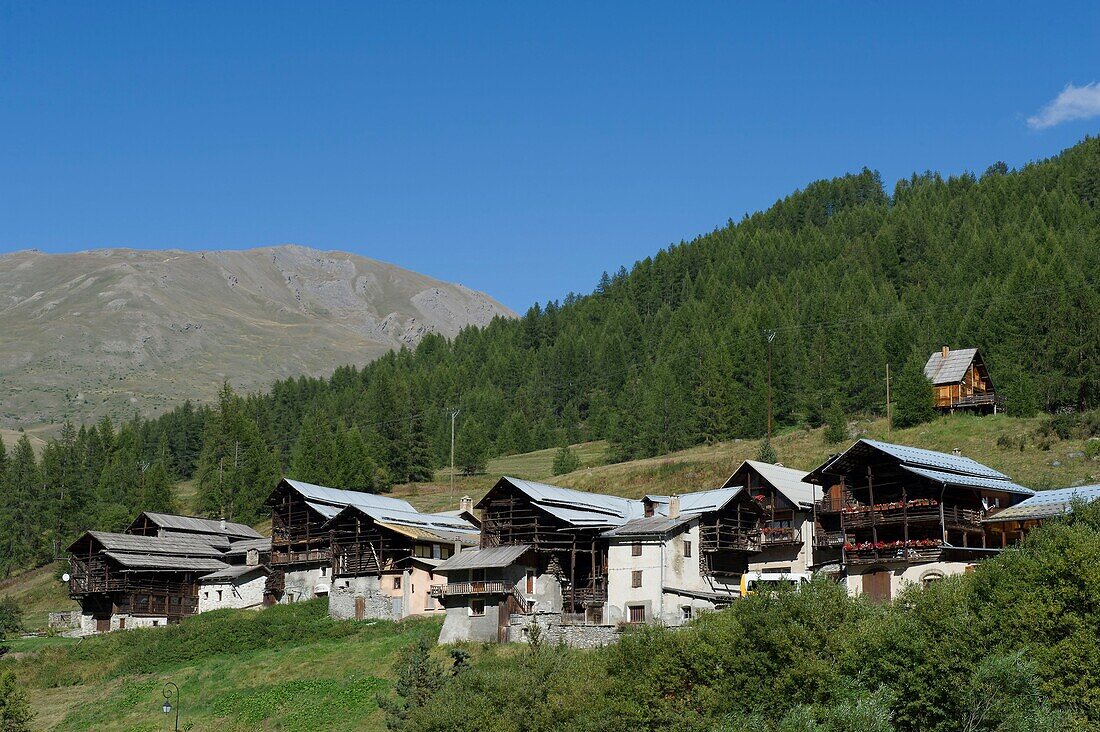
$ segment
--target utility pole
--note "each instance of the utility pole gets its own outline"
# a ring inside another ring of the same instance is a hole
[[[454,489],[455,467],[455,422],[456,418],[460,412],[460,408],[453,408],[450,413],[451,421],[451,441],[450,464],[450,495],[453,499]]]
[[[765,330],[768,346],[768,392],[767,407],[768,411],[767,434],[769,444],[772,436],[772,342],[776,334],[774,330]]]
[[[887,361],[886,368],[886,410],[888,434],[892,434],[892,419],[890,395],[890,366]]]

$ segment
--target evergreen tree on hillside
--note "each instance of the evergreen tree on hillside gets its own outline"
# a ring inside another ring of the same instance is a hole
[[[6,447],[2,439],[0,439],[0,485],[2,485],[3,478],[5,473],[8,460],[7,451]]]
[[[835,445],[847,439],[848,435],[848,420],[838,401],[834,401],[832,405],[826,413],[826,427],[823,434],[824,440],[828,445]]]
[[[242,401],[226,382],[219,394],[219,404],[206,423],[203,446],[196,473],[199,507],[206,515],[223,517],[230,520],[249,521],[264,515],[263,500],[275,487],[279,474],[278,461],[267,447],[254,420],[245,414]]]
[[[322,411],[318,410],[307,416],[303,422],[297,439],[291,451],[289,473],[294,479],[319,485],[340,487],[340,477],[343,470],[340,448],[330,422]]]
[[[155,457],[152,462],[143,466],[142,493],[138,509],[166,513],[176,513],[176,508],[173,490],[173,481],[167,463],[169,458],[168,449],[168,440],[166,435],[161,435]]]
[[[556,453],[552,465],[552,474],[556,476],[573,472],[579,469],[581,464],[580,459],[574,450],[568,445],[562,445]]]
[[[770,440],[766,437],[761,443],[755,458],[757,461],[770,464],[776,464],[779,460],[778,456]]]
[[[340,443],[338,471],[334,481],[330,484],[342,489],[375,493],[383,492],[389,490],[388,477],[384,470],[379,467],[371,456],[370,451],[358,427],[354,426],[343,431],[340,437]]]
[[[923,372],[924,360],[914,354],[905,364],[894,383],[893,392],[894,407],[892,413],[893,427],[906,428],[930,421],[936,416],[933,386]]]
[[[465,475],[471,475],[483,473],[486,469],[488,458],[488,442],[486,438],[484,429],[476,419],[468,419],[463,424],[456,437],[455,459],[457,468]]]
[[[47,558],[49,547],[44,544],[43,535],[47,527],[42,525],[43,491],[42,477],[29,438],[24,433],[17,443],[8,462],[0,497],[0,525],[6,528],[0,537],[5,543],[0,548],[0,565],[3,569],[3,575],[8,576],[13,570],[31,566]]]

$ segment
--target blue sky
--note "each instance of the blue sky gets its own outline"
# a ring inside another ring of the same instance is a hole
[[[520,312],[533,302],[591,290],[601,274],[769,204],[807,182],[870,166],[889,183],[914,171],[980,172],[999,159],[1014,166],[1055,153],[1100,128],[1100,4],[1079,5],[840,3],[734,5],[623,3],[53,3],[0,2],[0,252],[27,248],[60,251],[112,246],[151,248],[240,248],[289,242],[352,251],[487,291]]]

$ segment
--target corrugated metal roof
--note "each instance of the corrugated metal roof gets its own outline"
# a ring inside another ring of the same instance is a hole
[[[524,493],[539,507],[562,520],[575,526],[596,528],[617,526],[643,514],[643,508],[640,501],[600,494],[589,493],[511,477],[505,475],[501,480],[509,483]]]
[[[697,514],[682,515],[677,518],[671,519],[663,515],[656,515],[634,519],[622,525],[601,533],[601,536],[611,538],[650,535],[664,535],[671,531],[680,527],[696,518]]]
[[[969,458],[924,449],[886,443],[862,438],[857,444],[862,443],[873,447],[895,457],[905,464],[963,474],[993,478],[1008,479],[1004,474]]]
[[[1072,512],[1072,503],[1075,498],[1088,502],[1100,500],[1100,484],[1077,487],[1036,492],[1033,496],[1013,506],[1006,508],[995,515],[985,520],[986,523],[993,523],[1047,518]]]
[[[511,545],[506,546],[477,549],[464,550],[453,556],[436,567],[435,571],[445,574],[450,571],[506,567],[514,563],[528,551],[533,548],[528,545]]]
[[[742,487],[736,486],[680,494],[680,514],[697,514],[720,510],[742,491]]]
[[[463,537],[476,536],[479,532],[478,528],[461,518],[420,513],[416,511],[407,511],[349,505],[330,517],[329,522],[334,521],[341,513],[354,512],[369,517],[377,523],[382,523],[427,531],[449,541],[458,540]]]
[[[942,355],[941,351],[934,352],[929,358],[924,368],[924,374],[934,385],[953,384],[959,383],[963,379],[977,352],[977,348],[964,348],[966,349],[949,350],[946,360]]]
[[[197,557],[222,557],[223,553],[200,538],[171,538],[151,537],[93,531],[87,532],[100,543],[105,550],[137,553],[149,555],[173,555]]]
[[[229,581],[258,572],[268,575],[269,571],[264,565],[233,565],[204,576],[200,578],[200,582],[222,582]]]
[[[255,549],[261,552],[266,552],[271,550],[271,538],[263,538],[261,539],[240,540],[232,543],[226,553],[226,556],[233,556],[246,554],[249,550]]]
[[[227,568],[227,563],[214,559],[177,556],[153,556],[135,553],[110,551],[103,553],[130,571],[215,571]]]
[[[312,503],[325,504],[341,508],[351,505],[367,508],[385,509],[415,512],[415,508],[405,500],[375,494],[331,488],[298,481],[285,477],[282,481]]]
[[[812,506],[814,501],[820,499],[822,494],[820,488],[809,483],[803,482],[808,473],[800,470],[753,460],[746,460],[745,464],[749,465],[788,500],[796,506]]]
[[[934,481],[950,485],[973,488],[981,488],[1021,495],[1032,496],[1034,491],[1006,479],[988,478],[950,473],[903,465],[903,469]]]
[[[213,519],[158,513],[146,511],[139,514],[138,519],[145,515],[154,524],[163,528],[190,532],[216,534],[246,538],[260,538],[262,535],[252,528],[244,524],[226,521],[223,529],[221,519]]]
[[[460,542],[464,544],[473,545],[477,543],[478,539],[476,534],[463,534],[448,532],[441,532],[418,526],[413,526],[381,521],[377,521],[376,525],[391,530],[415,540],[451,543]]]

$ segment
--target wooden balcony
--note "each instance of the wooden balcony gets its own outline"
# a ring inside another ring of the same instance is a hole
[[[755,525],[730,525],[700,525],[700,549],[704,552],[711,552],[730,551],[751,553],[760,551],[762,540],[761,530]]]
[[[820,549],[838,549],[843,547],[848,540],[848,536],[843,532],[815,531],[814,538],[814,546]]]
[[[801,533],[799,530],[792,527],[767,527],[761,533],[761,544],[763,549],[774,547],[789,547],[802,545],[803,541]]]
[[[432,585],[429,590],[431,597],[441,599],[446,597],[503,594],[509,594],[513,588],[502,581],[474,581],[472,582],[457,582],[444,585]]]
[[[947,526],[980,526],[984,514],[979,510],[962,508],[958,506],[943,506],[935,505],[904,506],[893,504],[888,504],[880,507],[862,507],[856,510],[847,509],[842,511],[844,526],[849,529],[868,528],[873,525],[878,526],[924,523],[939,524],[942,517]]]
[[[915,563],[938,561],[943,551],[943,546],[934,546],[932,547],[903,547],[879,549],[854,549],[845,551],[845,560],[847,564],[898,563],[896,562]]]
[[[271,556],[271,565],[282,565],[302,563],[327,562],[331,561],[332,554],[330,548],[313,549],[298,551],[293,551],[282,548],[273,548]]]

